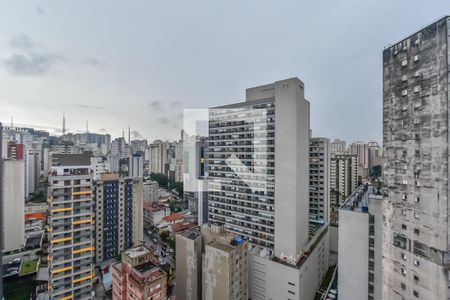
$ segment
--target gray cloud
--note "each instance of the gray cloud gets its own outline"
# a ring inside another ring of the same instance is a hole
[[[140,132],[136,130],[132,130],[131,133],[132,138],[135,139],[139,139],[143,137],[141,133]]]
[[[164,110],[162,106],[162,102],[158,101],[154,101],[150,103],[150,108],[155,111],[159,112],[163,112]]]
[[[170,121],[167,117],[160,117],[156,120],[161,124],[163,125],[167,125],[171,122]]]
[[[45,13],[46,13],[44,8],[40,5],[37,5],[35,8],[36,12],[40,15],[45,15]]]
[[[13,48],[26,51],[30,51],[36,47],[36,43],[27,35],[25,34],[21,34],[16,36],[11,37],[10,42],[10,46]]]
[[[101,106],[97,106],[82,104],[76,104],[72,106],[85,109],[98,110],[103,109],[103,107]]]
[[[105,62],[101,61],[96,58],[92,57],[86,57],[83,61],[84,64],[94,67],[101,66],[105,65]]]
[[[43,75],[50,72],[57,64],[64,61],[64,60],[60,55],[52,53],[45,53],[41,54],[35,53],[30,53],[26,54],[14,54],[9,57],[2,60],[2,62],[9,74],[16,76],[38,76]]]

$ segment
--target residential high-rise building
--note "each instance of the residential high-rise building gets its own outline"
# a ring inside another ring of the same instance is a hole
[[[33,144],[32,146],[26,147],[25,164],[25,196],[27,197],[31,194],[36,192],[37,185],[40,174],[39,151]]]
[[[165,165],[167,162],[167,143],[159,140],[155,140],[150,146],[150,169],[152,173],[160,173],[165,174]]]
[[[309,223],[309,142],[310,138],[309,117],[309,103],[304,97],[304,84],[297,77],[254,88],[246,89],[246,102],[222,106],[210,109],[209,116],[209,152],[208,156],[209,170],[208,191],[209,223],[222,222],[227,230],[241,236],[250,242],[252,248],[249,255],[249,299],[313,299],[328,268],[329,243],[328,224]]]
[[[102,174],[109,173],[110,171],[110,165],[108,161],[106,161],[104,157],[95,157],[95,156],[90,158],[91,163],[91,167],[93,174],[93,179],[94,181],[99,179],[101,175]]]
[[[149,203],[157,202],[159,198],[159,186],[158,182],[154,181],[145,181],[143,185],[143,198],[145,202],[151,202]]]
[[[357,165],[357,159],[356,155],[348,154],[338,154],[331,156],[330,165],[330,197],[331,205],[335,206],[340,206],[344,200],[348,198],[358,186]]]
[[[346,146],[346,142],[343,140],[338,139],[334,139],[334,141],[330,143],[330,154],[344,154],[347,150]]]
[[[339,210],[338,245],[338,261],[339,263],[338,274],[339,299],[382,299],[382,280],[383,276],[382,255],[383,223],[383,196],[376,191],[371,185],[360,185],[345,201]]]
[[[52,165],[49,180],[48,196],[49,208],[48,224],[49,252],[49,291],[51,299],[92,299],[94,268],[93,264],[94,252],[93,224],[92,176],[90,168],[90,154],[53,154],[52,159]]]
[[[25,147],[23,144],[19,144],[15,141],[9,141],[7,144],[7,155],[6,157],[8,158],[20,160],[24,160],[25,158]]]
[[[129,157],[128,173],[129,177],[143,178],[144,174],[144,159],[143,155],[139,154],[133,154],[133,155]]]
[[[3,159],[3,176],[2,180],[3,200],[3,204],[1,212],[3,221],[3,241],[4,251],[7,252],[21,249],[23,247],[25,238],[25,231],[24,208],[25,204],[24,185],[24,173],[25,169],[23,160]]]
[[[352,143],[349,148],[350,148],[350,154],[356,155],[357,159],[357,172],[358,176],[360,179],[367,178],[369,174],[369,151],[368,144],[360,141],[359,141]]]
[[[369,173],[370,175],[373,171],[373,167],[376,166],[381,166],[382,162],[382,147],[377,144],[379,143],[375,142],[369,142],[368,144],[369,162],[368,160]]]
[[[447,16],[385,49],[383,54],[383,178],[387,194],[387,207],[385,211],[385,239],[383,252],[384,264],[384,299],[446,299],[450,298],[449,285],[450,252],[449,241],[449,200],[449,163],[448,159],[449,147],[449,89],[448,82],[450,49],[449,45],[450,17]]]
[[[240,236],[226,231],[223,225],[213,224],[204,224],[200,227],[196,227],[183,232],[176,237],[176,256],[177,266],[176,270],[177,286],[176,295],[178,299],[204,300],[215,299],[221,300],[242,299],[248,299],[248,242],[244,241]]]
[[[330,183],[330,165],[329,144],[329,140],[326,138],[311,138],[309,146],[310,151],[309,162],[309,171],[310,175],[309,182],[309,217],[311,221],[327,223],[329,219],[330,209],[330,192],[329,187]]]
[[[96,234],[95,244],[96,262],[100,263],[105,260],[110,259],[115,257],[123,251],[139,244],[143,241],[143,186],[141,178],[124,178],[115,173],[109,174],[102,174],[99,179],[95,184],[95,230]]]
[[[121,300],[136,299],[143,300],[148,299],[163,300],[167,300],[167,274],[157,266],[158,262],[153,255],[153,251],[144,246],[137,246],[122,253],[122,257],[120,262],[112,266],[113,274],[112,291],[113,299]]]
[[[184,192],[183,194],[184,200],[192,214],[197,216],[197,221],[198,225],[202,225],[208,221],[208,182],[207,184],[208,176],[208,140],[204,137],[191,136],[193,137],[183,136],[184,143],[183,141],[185,151],[184,168],[184,177],[183,181],[184,185]]]

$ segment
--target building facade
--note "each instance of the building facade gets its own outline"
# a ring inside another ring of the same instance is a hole
[[[143,300],[151,299],[160,300],[167,300],[167,274],[159,268],[151,250],[144,246],[138,246],[133,248],[129,249],[122,253],[121,262],[112,266],[113,274],[113,289],[112,293],[115,300],[126,300],[130,299]]]
[[[329,142],[328,138],[311,138],[309,147],[310,151],[309,164],[309,171],[310,175],[309,182],[309,217],[311,221],[325,223],[329,222],[330,214],[330,199],[329,201],[330,193],[330,165]]]
[[[332,206],[338,207],[351,195],[358,185],[357,160],[357,156],[350,154],[337,154],[331,156],[330,165],[330,201]]]
[[[103,174],[95,184],[95,227],[96,237],[95,241],[96,245],[95,251],[96,255],[96,262],[98,263],[115,257],[123,251],[137,245],[143,241],[143,189],[142,180],[138,178],[125,178],[121,177],[117,174]]]
[[[449,45],[450,17],[445,17],[387,48],[383,52],[383,156],[383,176],[386,189],[388,206],[385,212],[386,224],[383,254],[385,274],[384,283],[384,299],[448,299],[450,295],[448,287],[449,279],[449,168],[448,160],[449,142],[448,134],[449,126],[448,112],[449,106],[449,92],[448,81],[450,49]]]
[[[4,251],[7,252],[21,249],[23,247],[25,238],[25,226],[24,213],[25,199],[24,188],[25,169],[23,160],[3,159],[3,176],[2,180],[3,200],[3,204],[1,212],[3,221],[2,225],[3,229],[3,243]]]
[[[92,176],[90,166],[90,156],[86,154],[53,154],[51,172],[48,178],[49,182],[48,194],[49,214],[48,218],[49,258],[49,291],[51,299],[92,299],[94,268],[94,250],[93,221]]]
[[[339,264],[338,273],[339,298],[346,299],[382,299],[383,273],[382,261],[383,217],[383,196],[377,194],[372,185],[360,185],[355,191],[343,204],[339,209],[338,246],[338,260]]]

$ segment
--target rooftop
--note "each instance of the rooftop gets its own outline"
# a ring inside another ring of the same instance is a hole
[[[368,204],[369,196],[374,194],[374,189],[372,185],[365,183],[367,184],[361,184],[344,202],[339,209],[342,210],[349,210],[359,212],[364,212],[364,213],[368,212]]]
[[[185,230],[179,234],[185,237],[193,240],[197,238],[201,233],[201,227],[197,226],[188,230]]]
[[[172,213],[172,214],[163,218],[163,221],[168,222],[170,222],[178,220],[183,219],[183,216],[181,214],[177,213]]]
[[[90,156],[87,152],[83,154],[53,154],[52,157],[52,165],[55,166],[90,166]]]
[[[131,258],[136,258],[147,254],[151,252],[147,247],[142,246],[139,246],[135,247],[125,251],[124,254]]]

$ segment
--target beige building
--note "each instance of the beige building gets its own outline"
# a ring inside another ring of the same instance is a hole
[[[248,270],[248,242],[242,240],[241,237],[225,230],[224,225],[205,224],[201,227],[194,228],[177,235],[176,240],[176,255],[177,267],[176,271],[177,285],[177,299],[229,300],[248,299]]]
[[[358,186],[357,163],[357,156],[349,154],[337,154],[331,157],[330,166],[330,199],[331,205],[336,206],[340,206],[346,198],[350,196],[357,187]]]
[[[113,258],[124,250],[128,249],[140,243],[143,239],[143,188],[142,179],[138,178],[120,177],[118,173],[101,174],[95,186],[95,199],[96,213],[95,217],[96,249],[96,262],[99,263],[108,259]]]

